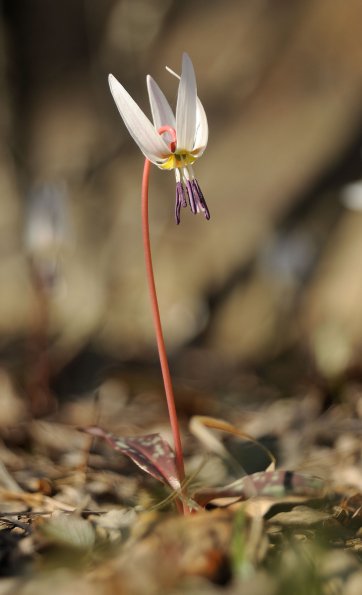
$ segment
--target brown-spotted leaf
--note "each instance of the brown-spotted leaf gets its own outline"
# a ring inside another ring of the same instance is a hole
[[[163,483],[169,486],[174,490],[179,490],[181,486],[177,476],[177,472],[174,452],[168,443],[157,433],[155,433],[132,437],[118,437],[96,426],[92,426],[81,430],[91,435],[104,439],[111,447],[128,457],[138,466],[153,477]]]
[[[251,475],[247,475],[236,481],[226,486],[209,488],[198,490],[192,497],[199,505],[204,506],[209,502],[217,498],[229,498],[245,500],[254,496],[262,496],[277,499],[289,495],[311,497],[320,497],[324,490],[325,485],[322,479],[311,475],[306,475],[283,470],[271,471],[257,472]]]

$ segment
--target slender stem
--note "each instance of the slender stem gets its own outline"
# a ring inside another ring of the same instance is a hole
[[[151,162],[146,158],[144,166],[142,185],[142,230],[146,268],[146,272],[152,310],[153,319],[162,374],[166,397],[168,411],[173,437],[175,453],[176,466],[178,474],[178,478],[181,486],[185,478],[183,455],[179,426],[175,403],[172,383],[163,335],[153,271],[149,228],[148,199],[149,179]],[[189,511],[186,503],[177,501],[179,510],[186,515]]]

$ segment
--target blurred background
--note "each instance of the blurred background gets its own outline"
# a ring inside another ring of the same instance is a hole
[[[140,210],[140,192],[143,158],[125,128],[108,89],[107,76],[111,71],[149,115],[145,76],[152,74],[174,106],[178,82],[164,70],[166,65],[179,72],[183,50],[190,54],[196,71],[199,94],[209,119],[209,146],[195,169],[212,215],[209,222],[184,210],[180,227],[174,226],[174,175],[152,168],[150,214],[155,270],[164,329],[173,368],[180,379],[214,387],[238,382],[246,371],[275,374],[286,387],[293,377],[334,383],[348,374],[359,374],[362,342],[362,185],[361,147],[362,143],[362,3],[358,0],[345,3],[331,0],[226,0],[219,2],[200,0],[65,0],[61,2],[1,0],[0,47],[0,345],[3,370],[28,392],[51,380],[58,394],[86,391],[97,385],[108,366],[158,365],[143,264]]]

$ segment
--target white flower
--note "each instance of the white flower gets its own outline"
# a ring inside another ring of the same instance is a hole
[[[31,262],[44,289],[52,290],[61,278],[62,256],[66,247],[72,243],[72,228],[69,209],[69,198],[67,189],[64,183],[49,182],[38,185],[34,187],[27,198],[27,207],[24,234],[24,241],[26,250]]]
[[[211,217],[199,185],[193,173],[192,165],[203,153],[206,147],[208,138],[208,126],[205,111],[198,97],[194,69],[191,61],[188,55],[184,52],[182,62],[182,70],[179,84],[176,111],[175,116],[164,94],[151,76],[147,76],[147,85],[153,121],[153,125],[143,112],[124,88],[113,75],[109,74],[109,84],[114,99],[121,116],[129,132],[147,159],[162,169],[175,170],[176,184],[176,197],[175,214],[176,222],[180,223],[180,207],[187,207],[187,197],[193,213],[203,212],[207,220]]]
[[[344,205],[351,210],[358,211],[362,211],[362,180],[357,180],[346,185],[342,190],[342,201]]]

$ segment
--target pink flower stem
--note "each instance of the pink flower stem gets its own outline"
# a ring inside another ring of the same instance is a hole
[[[147,159],[145,160],[142,183],[142,230],[147,279],[151,303],[153,319],[162,374],[168,409],[169,418],[173,436],[177,472],[180,485],[184,482],[185,476],[183,454],[179,426],[174,397],[173,389],[166,351],[163,335],[153,271],[150,240],[149,225],[148,203],[149,179],[151,162]],[[189,514],[189,509],[183,498],[182,501],[177,500],[177,506],[179,511],[185,514]]]

